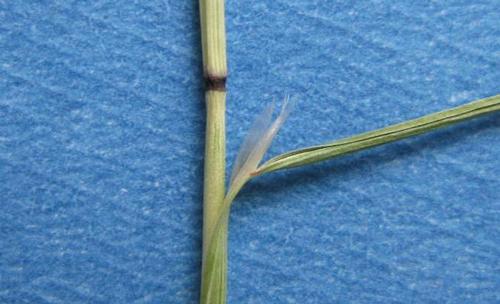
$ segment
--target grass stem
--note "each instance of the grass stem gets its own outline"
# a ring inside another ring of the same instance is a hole
[[[202,277],[200,304],[225,304],[227,295],[227,216],[219,227],[215,236],[214,232],[223,209],[225,189],[225,118],[226,96],[225,88],[227,73],[226,45],[224,15],[224,0],[200,0],[200,12],[204,76],[206,95],[206,137],[204,177],[203,230]],[[210,242],[213,241],[216,250],[209,252]]]

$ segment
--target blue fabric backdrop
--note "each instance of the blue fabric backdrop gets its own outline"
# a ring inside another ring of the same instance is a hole
[[[200,55],[198,9],[197,1],[152,0],[148,1],[0,1],[0,303],[196,303],[199,297],[204,111]],[[500,299],[500,122],[498,113],[448,129],[307,168],[278,173],[257,179],[239,197],[231,215],[229,293],[230,303],[498,303]],[[498,93],[500,88],[500,3],[496,0],[412,1],[230,0],[226,2],[230,76],[228,102],[228,161],[232,160],[250,122],[265,105],[290,93],[300,102],[270,150],[271,155],[373,129]]]

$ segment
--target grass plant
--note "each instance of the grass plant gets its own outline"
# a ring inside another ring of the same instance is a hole
[[[200,304],[226,304],[227,290],[228,219],[231,205],[239,192],[248,181],[261,175],[275,171],[308,165],[421,134],[500,110],[500,95],[474,101],[458,107],[431,114],[380,129],[364,133],[347,138],[282,154],[260,164],[272,141],[290,113],[291,103],[286,99],[278,116],[273,120],[274,105],[268,106],[256,120],[243,143],[234,165],[228,190],[225,189],[226,156],[225,151],[225,122],[227,69],[224,15],[224,0],[200,0],[200,10],[206,106],[206,137],[204,181],[202,278]]]

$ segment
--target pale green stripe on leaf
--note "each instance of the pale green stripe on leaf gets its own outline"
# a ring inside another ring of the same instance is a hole
[[[435,113],[394,125],[325,144],[297,150],[280,155],[269,160],[257,169],[254,175],[259,175],[278,170],[302,166],[330,159],[339,156],[351,153],[424,133],[482,115],[495,112],[500,110],[500,95],[499,95],[475,101],[458,107]]]

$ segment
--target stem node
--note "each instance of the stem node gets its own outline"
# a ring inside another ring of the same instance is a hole
[[[218,76],[209,74],[204,75],[205,89],[207,91],[218,91],[225,92],[226,90],[226,83],[227,77],[226,75],[222,76]]]

